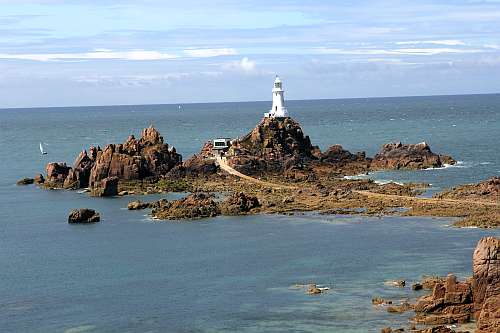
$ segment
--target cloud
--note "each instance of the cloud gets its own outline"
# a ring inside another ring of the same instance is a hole
[[[460,40],[424,40],[422,41],[407,41],[397,42],[394,44],[401,45],[412,45],[431,44],[437,45],[452,46],[464,46],[467,44]]]
[[[333,48],[328,48],[320,47],[312,50],[312,53],[320,54],[343,55],[419,55],[426,56],[442,54],[465,54],[485,52],[484,50],[480,49],[470,49],[448,48],[408,48],[386,49],[352,49],[352,50]]]
[[[232,48],[217,48],[215,49],[188,49],[184,50],[184,53],[189,56],[192,57],[202,58],[213,57],[221,56],[236,55],[238,54],[236,50]]]
[[[256,62],[252,60],[251,60],[247,57],[245,57],[238,61],[234,61],[223,65],[223,69],[237,71],[241,71],[245,73],[252,73],[256,72]]]
[[[105,49],[98,49],[91,52],[81,53],[39,53],[17,54],[5,54],[7,53],[0,54],[0,59],[26,60],[37,61],[67,61],[90,60],[128,60],[135,61],[168,60],[177,58],[176,55],[155,51],[139,50],[116,52]]]

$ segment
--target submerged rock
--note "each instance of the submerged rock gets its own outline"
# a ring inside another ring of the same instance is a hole
[[[29,185],[34,183],[34,179],[32,178],[24,178],[19,180],[15,183],[18,185]]]
[[[87,208],[83,209],[75,209],[71,211],[68,217],[68,223],[73,224],[80,223],[82,224],[99,222],[100,220],[100,214],[95,211],[96,210],[90,209],[85,209]]]
[[[416,144],[402,144],[401,142],[385,144],[381,149],[374,157],[371,163],[371,169],[420,169],[441,167],[445,164],[455,164],[455,161],[450,157],[433,153],[428,145],[424,142]]]

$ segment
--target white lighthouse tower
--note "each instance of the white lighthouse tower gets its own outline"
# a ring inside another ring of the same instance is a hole
[[[265,117],[279,118],[283,118],[288,117],[288,112],[285,106],[284,101],[284,92],[281,79],[276,74],[276,78],[274,82],[274,86],[272,92],[273,96],[272,101],[272,109],[267,113],[265,113]]]

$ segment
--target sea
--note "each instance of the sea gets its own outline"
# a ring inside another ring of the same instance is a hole
[[[130,200],[176,199],[184,194],[172,193],[142,197],[95,198],[73,191],[40,189],[35,186],[15,186],[16,180],[43,172],[47,162],[73,162],[80,151],[94,145],[123,142],[131,133],[138,137],[143,128],[153,125],[186,159],[200,150],[203,143],[217,137],[239,137],[249,132],[269,109],[270,102],[0,109],[0,332],[58,332],[65,333],[110,332],[378,332],[384,327],[407,327],[411,313],[393,314],[371,304],[372,297],[384,297],[395,301],[416,299],[424,293],[411,290],[410,285],[425,275],[445,275],[452,272],[463,279],[471,274],[471,256],[477,241],[487,235],[500,236],[500,231],[451,227],[453,218],[403,217],[372,217],[323,215],[313,212],[290,216],[262,215],[239,217],[220,217],[195,221],[158,222],[151,219],[146,211],[129,211],[125,208]],[[431,185],[425,196],[461,184],[477,182],[500,174],[500,94],[483,95],[288,101],[287,108],[314,144],[324,150],[335,143],[352,152],[363,151],[372,157],[384,143],[399,141],[406,143],[427,142],[433,151],[453,156],[459,162],[455,165],[431,170],[379,172],[359,176],[382,182],[423,182]],[[102,222],[91,225],[68,225],[67,218],[70,209],[86,207],[101,212]],[[314,283],[331,289],[320,295],[307,295],[304,285]],[[407,280],[406,288],[395,288],[384,282],[396,279]],[[40,141],[48,155],[40,155]]]

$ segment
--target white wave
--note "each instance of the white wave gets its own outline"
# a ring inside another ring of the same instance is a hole
[[[470,163],[466,163],[462,161],[458,161],[454,164],[450,164],[444,163],[442,167],[433,167],[422,169],[422,171],[435,170],[441,170],[451,168],[468,168],[472,166]]]
[[[481,162],[478,164],[483,165],[489,165],[493,163],[491,162]]]

